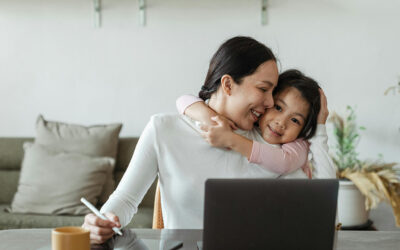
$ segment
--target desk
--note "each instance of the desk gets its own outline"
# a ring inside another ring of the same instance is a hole
[[[400,231],[341,231],[338,235],[338,250],[400,250]],[[51,245],[51,229],[20,229],[16,230],[4,230],[0,231],[0,249],[13,250],[39,249]],[[196,249],[196,242],[202,238],[202,230],[163,230],[141,229],[136,229],[132,230],[137,234],[138,237],[146,239],[165,239],[178,240],[183,242],[183,249]]]

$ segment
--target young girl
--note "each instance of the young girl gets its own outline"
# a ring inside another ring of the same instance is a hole
[[[267,144],[263,144],[249,139],[234,132],[235,127],[233,123],[227,119],[221,116],[211,117],[215,125],[210,125],[202,124],[203,136],[212,146],[229,148],[238,152],[245,156],[250,162],[258,164],[270,171],[281,174],[286,174],[301,168],[310,179],[312,174],[308,164],[309,139],[315,134],[317,127],[317,118],[320,110],[321,100],[326,102],[322,92],[317,83],[297,70],[288,70],[280,75],[278,84],[274,92],[274,107],[268,109],[262,114],[253,110],[251,114],[257,117],[261,116],[259,123],[259,131]],[[193,118],[205,121],[205,116],[201,114],[210,114],[210,109],[203,103],[197,103],[203,99],[191,96],[182,96],[177,101],[177,106],[180,113],[184,113]],[[321,93],[323,98],[319,98]]]

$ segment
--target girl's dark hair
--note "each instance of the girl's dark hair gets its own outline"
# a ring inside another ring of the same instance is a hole
[[[230,75],[236,83],[240,84],[243,77],[253,74],[260,65],[265,62],[270,60],[277,61],[271,50],[263,44],[250,37],[237,36],[228,40],[221,45],[213,56],[210,62],[208,72],[204,83],[198,96],[204,100],[209,99],[212,94],[217,91],[221,83],[221,77],[226,74]]]
[[[277,86],[274,90],[273,95],[275,95],[290,87],[296,88],[300,92],[302,96],[309,104],[309,111],[304,126],[298,136],[298,138],[310,139],[315,133],[317,128],[317,119],[320,109],[320,99],[319,86],[317,82],[311,78],[306,76],[298,70],[290,69],[280,74]]]

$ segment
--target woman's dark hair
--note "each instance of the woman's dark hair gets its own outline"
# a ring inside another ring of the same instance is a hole
[[[311,78],[306,76],[298,70],[290,69],[280,74],[277,86],[274,90],[273,95],[275,95],[290,87],[297,89],[301,94],[304,99],[309,103],[309,111],[304,126],[300,132],[298,138],[310,139],[315,133],[317,128],[317,119],[320,109],[320,95],[319,90],[320,88],[317,82]]]
[[[208,72],[204,83],[198,96],[204,100],[209,99],[212,94],[217,91],[217,90],[221,84],[221,77],[226,74],[230,75],[236,83],[240,84],[243,77],[253,74],[260,65],[265,62],[270,60],[277,61],[271,50],[263,44],[250,37],[237,36],[228,40],[221,45],[213,56],[210,62]]]

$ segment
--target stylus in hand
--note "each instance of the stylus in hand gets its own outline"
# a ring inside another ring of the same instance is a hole
[[[84,198],[82,197],[80,200],[83,204],[87,206],[95,215],[104,220],[109,220],[109,219],[105,217],[105,216],[101,214],[99,210],[94,207],[91,203]],[[115,227],[113,227],[112,230],[116,233],[121,236],[123,235],[119,228]]]

